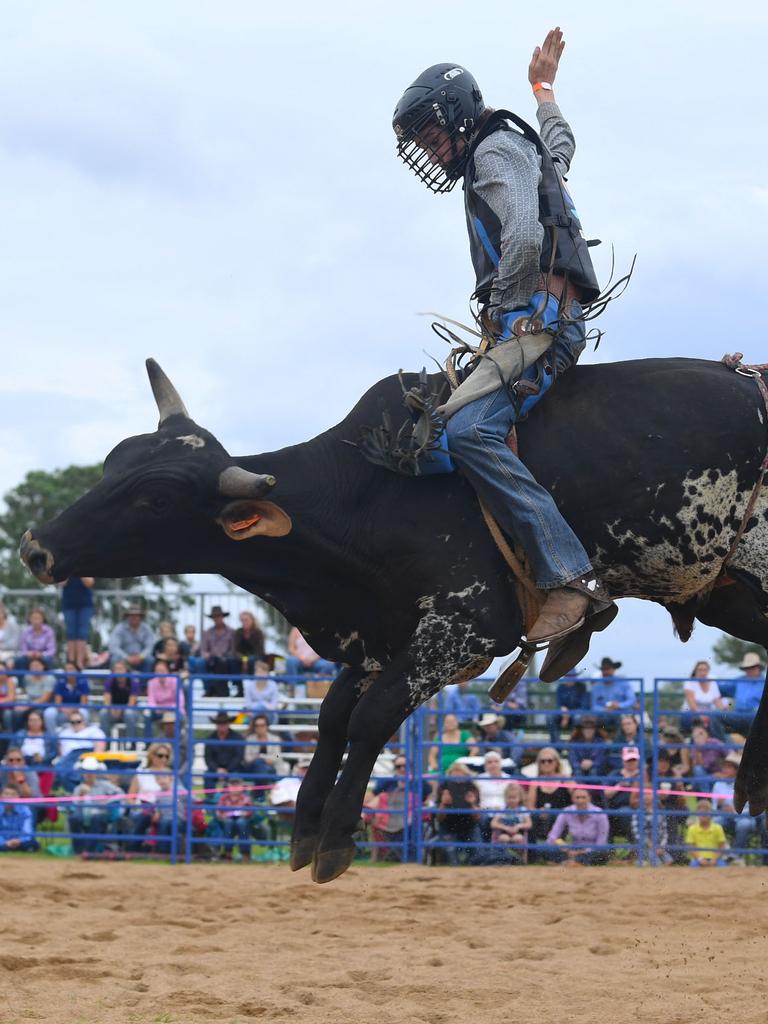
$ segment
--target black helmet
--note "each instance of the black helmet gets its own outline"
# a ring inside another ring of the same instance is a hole
[[[450,191],[462,175],[468,156],[468,139],[477,126],[478,117],[484,109],[482,95],[474,78],[465,68],[454,64],[443,63],[432,66],[422,73],[405,92],[397,105],[393,118],[393,127],[398,139],[398,155],[432,191],[439,193]]]

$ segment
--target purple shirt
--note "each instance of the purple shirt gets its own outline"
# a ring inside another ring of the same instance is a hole
[[[564,833],[569,833],[572,842],[593,845],[603,845],[607,843],[609,828],[609,820],[607,814],[593,805],[587,813],[575,813],[578,809],[572,804],[559,813],[552,828],[549,833],[548,840],[550,842],[563,837]]]
[[[22,629],[19,644],[19,654],[26,655],[36,651],[47,657],[54,657],[56,653],[56,644],[54,631],[51,626],[43,623],[40,632],[36,632],[32,625],[28,625]]]
[[[203,632],[201,640],[201,655],[206,658],[211,657],[218,657],[225,658],[234,656],[234,630],[226,626],[219,632],[214,625]]]

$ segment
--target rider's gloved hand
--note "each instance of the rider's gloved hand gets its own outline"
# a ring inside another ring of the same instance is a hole
[[[532,318],[541,323],[545,331],[558,321],[560,314],[559,301],[554,295],[541,291],[536,291],[527,306],[501,314],[497,319],[500,331],[496,341],[503,342],[520,332],[520,326],[524,326],[524,322]],[[513,329],[518,321],[522,321],[517,330]]]

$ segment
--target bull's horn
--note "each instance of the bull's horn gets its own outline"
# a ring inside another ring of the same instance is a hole
[[[223,496],[235,498],[262,497],[275,485],[276,480],[273,476],[253,473],[237,466],[232,466],[223,471],[219,477],[219,491]]]
[[[179,414],[189,418],[186,408],[178,393],[158,363],[149,357],[146,361],[146,366],[151,386],[159,411],[161,424],[172,415]]]

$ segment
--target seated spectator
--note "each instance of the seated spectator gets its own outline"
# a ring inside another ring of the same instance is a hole
[[[251,825],[254,814],[254,806],[247,787],[240,778],[232,775],[226,788],[217,795],[215,815],[217,831],[226,842],[222,855],[224,860],[232,860],[234,847],[237,842],[243,861],[249,861],[251,857]]]
[[[263,714],[267,716],[271,725],[278,721],[278,712],[281,702],[281,694],[277,683],[269,674],[269,666],[266,662],[259,660],[255,662],[256,674],[254,678],[248,678],[244,680],[244,708],[250,714]]]
[[[273,842],[281,843],[289,840],[293,824],[296,800],[301,784],[311,760],[311,756],[304,755],[296,763],[292,775],[279,779],[269,792],[269,802],[275,810],[275,814],[269,816],[268,820],[273,838]],[[286,849],[276,847],[276,855],[279,859],[288,856]]]
[[[196,636],[196,627],[190,624],[185,626],[183,632],[184,638],[179,645],[181,655],[187,663],[191,671],[204,671],[204,663],[200,654],[200,644]]]
[[[168,667],[164,661],[159,660],[154,663],[155,675],[149,679],[147,686],[147,704],[145,737],[151,739],[153,724],[161,719],[163,712],[167,710],[179,711],[182,716],[186,716],[186,707],[184,691],[178,676],[168,673]]]
[[[679,794],[681,783],[674,769],[672,753],[665,748],[659,748],[657,756],[657,767],[658,789],[657,794],[659,817],[664,819],[667,836],[666,845],[673,848],[671,852],[672,860],[678,864],[687,863],[687,858],[683,852],[675,848],[683,844],[685,818],[681,815],[666,812],[685,811],[687,807],[686,798]]]
[[[170,637],[164,640],[160,653],[156,660],[160,660],[164,661],[167,667],[167,671],[179,673],[183,676],[187,675],[187,669],[186,660],[183,656],[179,642],[175,637]]]
[[[724,831],[733,838],[733,845],[739,858],[743,860],[744,854],[747,853],[751,838],[757,834],[760,845],[763,849],[768,848],[768,830],[766,826],[766,814],[762,813],[756,817],[750,816],[748,807],[744,808],[740,814],[735,811],[734,802],[734,794],[735,780],[742,756],[736,751],[730,751],[724,758],[717,774],[717,778],[712,787],[712,799],[716,815],[715,822],[723,827]]]
[[[503,859],[515,863],[524,863],[527,859],[527,851],[524,847],[528,840],[528,833],[533,828],[530,814],[524,803],[524,789],[519,783],[511,782],[506,785],[504,793],[505,807],[492,817],[490,822],[492,843],[504,845]]]
[[[26,699],[26,706],[22,705],[22,715],[28,713],[27,708],[30,704],[47,705],[53,701],[53,691],[57,681],[54,676],[46,672],[43,660],[39,658],[30,658],[27,671],[23,678],[23,688]]]
[[[608,815],[601,809],[593,804],[588,790],[575,788],[572,795],[572,802],[559,813],[547,836],[547,841],[561,846],[567,843],[580,845],[562,852],[559,858],[570,865],[583,864],[604,864],[608,858],[608,851],[593,848],[608,844],[609,823]]]
[[[26,717],[26,724],[15,734],[11,746],[19,748],[28,767],[44,769],[50,767],[57,754],[57,745],[55,737],[45,729],[43,715],[39,710],[31,709]]]
[[[428,756],[428,771],[442,775],[445,774],[452,763],[459,758],[468,756],[470,752],[469,742],[473,736],[469,729],[460,729],[457,717],[452,714],[445,714],[443,718],[439,744],[431,747]]]
[[[68,722],[58,730],[58,743],[59,757],[56,763],[56,782],[70,792],[80,780],[77,765],[83,751],[87,750],[102,752],[107,748],[106,737],[102,729],[95,725],[88,725],[80,710],[72,710]]]
[[[407,808],[410,821],[413,816],[413,803],[406,791],[405,782],[406,759],[401,755],[394,759],[394,770],[395,776],[392,785],[380,791],[365,803],[367,808],[373,811],[371,822],[371,839],[376,845],[371,852],[371,861],[391,860],[401,861],[403,857],[403,843]]]
[[[689,864],[693,867],[709,867],[716,866],[720,867],[728,865],[722,852],[727,848],[727,842],[724,831],[721,825],[714,822],[712,818],[712,802],[708,799],[699,799],[696,804],[697,812],[696,821],[687,827],[685,839],[686,845],[690,848],[689,857]]]
[[[723,717],[722,724],[725,732],[736,732],[746,737],[761,699],[765,680],[765,665],[760,655],[755,652],[746,652],[739,666],[745,675],[734,681],[735,693],[733,712]]]
[[[578,776],[594,778],[605,774],[607,770],[607,754],[605,741],[597,731],[597,717],[587,712],[579,719],[579,723],[571,735],[570,741],[573,745],[570,749],[569,753],[574,772]]]
[[[309,673],[318,674],[323,673],[334,677],[337,671],[335,663],[322,658],[313,650],[297,628],[293,626],[288,635],[287,647],[288,653],[286,659],[286,675],[295,676]]]
[[[478,728],[480,743],[471,750],[472,756],[482,756],[490,749],[496,750],[500,755],[500,759],[508,759],[515,760],[513,754],[515,750],[516,738],[503,727],[505,719],[494,713],[488,713],[482,715],[478,723]]]
[[[5,753],[15,728],[16,716],[16,708],[15,704],[17,691],[16,678],[2,671],[0,666],[0,757]]]
[[[480,798],[472,770],[457,761],[447,766],[446,779],[440,785],[437,796],[437,809],[435,820],[438,842],[449,844],[441,848],[448,864],[453,866],[459,863],[459,846],[481,843],[479,804]],[[461,858],[462,862],[470,864],[481,863],[484,857],[476,847],[464,848]]]
[[[90,686],[86,677],[80,673],[74,663],[66,662],[64,673],[57,676],[53,692],[53,700],[54,706],[46,708],[44,712],[44,720],[48,731],[53,732],[70,717],[73,707],[78,706],[83,718],[87,721],[89,717],[87,709],[82,706],[87,704],[90,696]]]
[[[46,623],[44,612],[39,608],[32,608],[28,615],[28,625],[22,629],[19,638],[18,653],[15,659],[15,667],[21,669],[29,668],[29,661],[33,658],[38,658],[42,661],[45,668],[51,668],[55,661],[57,649],[54,630]]]
[[[9,785],[15,788],[20,796],[26,799],[40,797],[41,793],[39,777],[37,772],[27,766],[22,752],[19,748],[11,746],[7,751],[0,765],[0,785]]]
[[[622,752],[625,747],[639,747],[640,737],[639,723],[637,717],[631,714],[622,714],[618,721],[618,728],[610,743],[610,751],[607,756],[607,771],[611,773],[620,772],[622,767]]]
[[[0,663],[13,667],[19,644],[19,627],[15,619],[8,611],[4,603],[0,600]]]
[[[712,712],[727,710],[718,685],[709,675],[711,667],[708,661],[702,660],[695,664],[691,678],[684,685],[684,700],[680,709],[685,713],[681,716],[680,728],[683,733],[689,733],[696,718],[708,727],[711,735],[721,739],[725,737],[722,718]]]
[[[167,640],[175,640],[178,644],[173,623],[167,620],[163,620],[158,625],[157,638],[153,646],[151,654],[153,661],[164,658],[165,652],[165,645]]]
[[[603,658],[600,667],[602,677],[591,685],[591,710],[600,716],[600,724],[610,729],[614,728],[618,713],[634,711],[637,699],[629,680],[617,678],[614,673],[622,663],[613,661],[609,658]]]
[[[256,714],[252,719],[244,737],[244,749],[243,764],[244,772],[251,774],[258,774],[259,770],[255,765],[259,762],[266,764],[269,770],[282,774],[287,773],[287,767],[282,757],[282,744],[280,736],[269,731],[269,718],[264,714]]]
[[[688,752],[685,746],[685,740],[681,732],[672,725],[667,724],[661,729],[660,738],[670,758],[670,772],[676,778],[682,778],[690,772],[690,761]]]
[[[210,721],[215,724],[215,729],[206,737],[204,747],[204,756],[207,769],[205,776],[205,788],[218,787],[228,784],[229,776],[239,774],[242,770],[244,751],[244,741],[240,734],[231,728],[231,724],[234,720],[226,711],[221,710],[214,716],[210,716]]]
[[[179,774],[183,773],[187,767],[188,752],[187,729],[187,721],[181,717],[178,730],[176,726],[176,711],[164,711],[161,716],[159,723],[160,739],[166,742],[172,751],[171,764],[173,771]]]
[[[138,725],[140,713],[137,707],[140,689],[139,677],[134,673],[129,673],[127,664],[119,660],[113,664],[111,674],[104,679],[103,690],[103,706],[99,716],[100,725],[106,736],[111,737],[112,731],[117,724],[124,723],[126,730],[127,745],[132,746],[138,739]]]
[[[501,754],[496,750],[486,750],[484,757],[484,772],[476,777],[476,783],[480,796],[480,810],[485,811],[499,811],[505,808],[505,792],[510,780],[509,776],[503,772]],[[488,826],[488,818],[484,823]]]
[[[73,833],[72,844],[74,853],[99,853],[103,851],[106,840],[84,838],[85,836],[102,835],[112,831],[121,813],[124,791],[107,778],[105,765],[92,757],[84,757],[80,764],[82,780],[74,789],[73,796],[79,798],[77,802],[69,805],[69,831]]]
[[[88,667],[87,645],[89,638],[94,606],[93,587],[96,580],[92,577],[71,576],[61,584],[61,609],[64,620],[66,640],[66,658],[80,669]]]
[[[147,748],[145,765],[133,775],[128,789],[129,799],[134,808],[129,815],[130,832],[136,837],[132,845],[136,849],[141,848],[142,838],[159,822],[158,803],[158,795],[172,791],[173,774],[170,769],[172,754],[171,746],[163,742],[154,742]]]
[[[689,748],[690,766],[690,773],[697,780],[697,784],[702,790],[707,791],[711,789],[713,782],[711,777],[719,771],[726,752],[726,746],[722,741],[710,736],[709,729],[703,724],[699,723],[692,726],[691,735],[691,744]]]
[[[630,795],[629,807],[633,810],[630,833],[639,855],[649,862],[653,861],[654,851],[657,860],[664,864],[673,864],[673,859],[668,850],[668,838],[667,817],[661,813],[656,815],[656,841],[654,845],[653,815],[654,799],[653,791],[649,786],[644,788],[642,793],[644,812],[641,816],[639,812],[641,794],[639,788],[633,791]]]
[[[240,663],[235,656],[235,631],[228,626],[224,620],[230,614],[217,604],[208,613],[208,618],[213,620],[213,625],[204,630],[200,645],[200,653],[205,662],[205,671],[214,676],[234,675],[240,673]],[[205,679],[205,697],[229,697],[229,684],[226,679]]]
[[[37,850],[39,846],[34,836],[34,816],[29,807],[18,802],[21,798],[18,790],[13,785],[4,785],[0,791],[0,852],[27,851]]]
[[[443,711],[455,715],[459,723],[469,723],[475,721],[480,717],[481,709],[480,697],[476,694],[469,691],[470,681],[467,680],[447,686],[443,692]]]
[[[556,813],[572,803],[571,789],[562,783],[563,768],[560,755],[552,746],[539,749],[536,760],[536,783],[529,786],[526,795],[526,806],[532,812],[533,826],[530,840],[537,843],[545,843],[555,819]]]
[[[123,662],[132,670],[138,672],[149,672],[153,663],[152,652],[155,641],[154,633],[144,620],[144,611],[139,605],[131,605],[126,610],[124,620],[113,629],[109,641],[109,650],[112,662],[119,661]]]
[[[607,809],[616,813],[610,814],[611,840],[621,837],[628,841],[631,839],[631,816],[625,813],[630,807],[630,793],[632,788],[639,784],[640,776],[640,757],[639,750],[635,745],[622,748],[622,767],[615,782],[604,789],[604,797]]]
[[[559,743],[562,730],[574,727],[580,720],[580,712],[589,711],[591,706],[591,697],[585,682],[578,678],[579,670],[571,670],[558,683],[556,691],[556,705],[559,710],[559,714],[555,714],[548,719],[549,725],[550,741],[554,744]]]
[[[265,662],[265,637],[257,619],[253,612],[246,610],[239,614],[240,626],[235,632],[234,645],[235,655],[241,662],[241,674],[245,675],[255,671],[254,667],[257,662]]]

